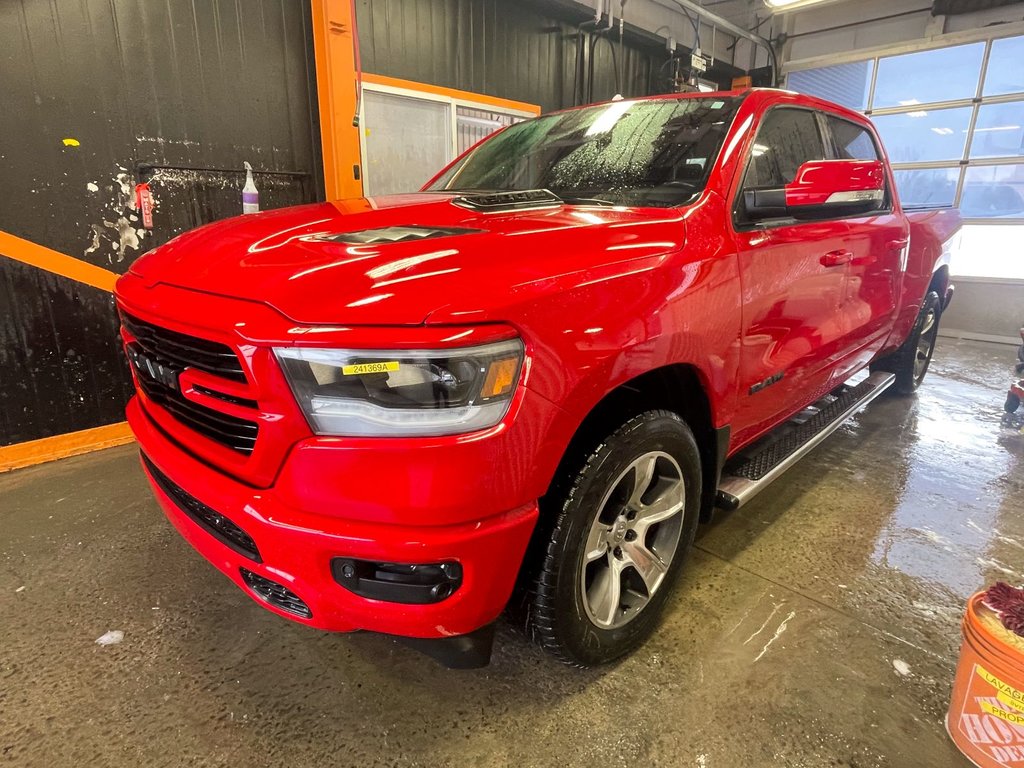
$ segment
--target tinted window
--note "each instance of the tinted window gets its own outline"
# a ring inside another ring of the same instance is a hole
[[[1024,58],[1024,36],[997,40],[993,42],[989,59],[984,90],[985,96],[1024,92],[1024,71],[1019,64]]]
[[[787,87],[791,90],[820,97],[852,109],[863,110],[868,107],[868,97],[874,64],[873,60],[863,61],[792,72],[788,75]]]
[[[753,146],[744,184],[744,188],[776,188],[784,186],[794,180],[801,165],[806,162],[825,159],[824,146],[815,114],[809,110],[783,108],[771,111],[759,130]]]
[[[1024,218],[1024,164],[1013,165],[979,166],[967,168],[961,200],[961,213],[968,218]]]
[[[924,51],[884,58],[879,63],[872,109],[903,107],[960,99],[972,98],[976,95],[985,47],[984,41],[972,44]]]
[[[1024,156],[1024,101],[988,104],[979,107],[976,125],[974,129],[970,155],[973,158],[1020,157]]]
[[[943,168],[941,169],[909,170],[896,170],[894,175],[902,204],[907,208],[922,207],[950,207],[954,205],[960,176],[960,168]]]
[[[866,129],[851,122],[837,117],[829,116],[828,121],[837,153],[837,159],[860,160],[879,160],[878,152],[870,134]]]
[[[950,109],[932,110],[916,110],[911,112],[876,116],[873,121],[892,162],[899,163],[946,161],[959,161],[963,156],[973,110],[970,106]]]

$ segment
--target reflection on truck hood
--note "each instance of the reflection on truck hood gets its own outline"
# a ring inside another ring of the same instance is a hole
[[[295,322],[309,324],[392,325],[499,320],[501,307],[601,275],[606,277],[620,265],[625,273],[637,259],[662,255],[683,247],[684,227],[680,210],[558,205],[486,214],[454,205],[450,194],[421,193],[311,205],[233,218],[188,232],[137,260],[131,271],[149,281],[264,302]]]

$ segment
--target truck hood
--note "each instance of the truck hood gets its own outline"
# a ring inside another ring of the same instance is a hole
[[[312,205],[232,218],[188,232],[139,259],[130,270],[151,286],[159,283],[265,303],[298,324],[395,325],[498,320],[507,305],[588,280],[588,276],[627,273],[632,262],[676,251],[684,244],[683,217],[678,209],[556,205],[528,210],[484,213],[456,205],[451,194],[419,193]]]

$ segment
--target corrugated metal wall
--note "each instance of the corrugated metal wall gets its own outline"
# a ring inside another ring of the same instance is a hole
[[[546,111],[573,106],[578,45],[577,24],[593,17],[574,5],[553,0],[374,0],[356,0],[363,70],[369,72],[538,104]],[[647,95],[659,90],[658,70],[667,57],[663,44],[651,37],[627,32],[623,53],[619,54],[617,31],[612,34],[615,56],[620,58],[620,82],[615,82],[612,48],[604,39],[595,46],[593,101],[607,100],[620,91],[625,97]],[[712,74],[727,87],[738,70],[727,65],[719,65]],[[591,46],[585,45],[587,57]]]
[[[320,178],[308,2],[300,0],[166,0],[156,3],[145,0],[9,0],[0,4],[0,169],[0,229],[116,272],[124,272],[142,252],[193,226],[240,212],[241,165],[246,160],[263,173],[256,175],[264,208],[315,200]],[[0,446],[121,420],[130,387],[115,336],[117,324],[108,294],[18,263],[0,254]],[[139,163],[153,164],[152,188],[157,201],[154,230],[144,231],[131,204]]]

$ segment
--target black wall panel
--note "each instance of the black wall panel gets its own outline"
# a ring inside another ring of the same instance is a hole
[[[578,102],[607,100],[618,92],[627,97],[646,95],[665,89],[658,72],[667,57],[662,41],[630,30],[620,51],[617,31],[594,46],[593,96],[574,99],[579,45],[578,24],[592,18],[583,11],[555,0],[542,3],[526,0],[356,0],[363,70],[369,72],[538,104],[546,111],[572,106]],[[736,69],[722,64],[715,71],[727,88]],[[590,57],[591,47],[584,38],[584,60]],[[614,62],[620,58],[617,84]]]
[[[0,229],[121,273],[140,253],[178,233],[179,200],[163,200],[155,183],[158,207],[153,233],[141,231],[129,208],[139,162],[199,169],[192,177],[170,169],[163,174],[179,186],[187,182],[201,198],[209,189],[234,188],[239,194],[208,210],[209,219],[240,213],[241,174],[203,169],[240,169],[246,159],[258,170],[300,172],[277,179],[294,187],[291,199],[312,199],[318,152],[314,135],[309,3],[298,0],[81,0],[59,3],[48,0],[6,0],[0,4],[0,77],[4,102],[0,114],[0,158],[5,176],[0,188]],[[79,146],[65,146],[64,139],[76,140]]]
[[[130,393],[128,372],[117,340],[112,297],[104,291],[4,258],[0,258],[0,446],[123,420],[123,407]]]
[[[115,272],[124,272],[140,254],[186,229],[241,212],[242,162],[254,165],[263,208],[313,201],[321,183],[309,1],[301,0],[3,0],[0,11],[0,229]],[[115,341],[117,323],[109,295],[18,263],[0,254],[0,446],[122,420],[130,382]],[[153,231],[145,231],[132,205],[140,164],[146,164],[157,206]]]

